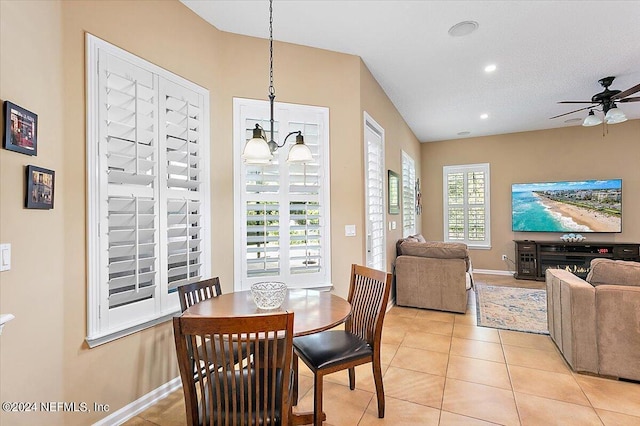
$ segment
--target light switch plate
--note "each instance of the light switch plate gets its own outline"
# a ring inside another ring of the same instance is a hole
[[[10,270],[11,266],[11,244],[0,244],[0,271],[5,271]]]
[[[356,225],[345,225],[345,236],[349,237],[350,236],[356,236]]]

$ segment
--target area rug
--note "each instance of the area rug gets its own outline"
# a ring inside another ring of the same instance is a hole
[[[541,334],[548,334],[546,300],[546,291],[544,290],[477,284],[475,287],[477,311],[478,326]]]

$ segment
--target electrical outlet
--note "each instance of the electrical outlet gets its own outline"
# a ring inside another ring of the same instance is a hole
[[[502,254],[501,259],[503,260],[501,261],[505,261],[507,260],[507,256],[506,254]]]

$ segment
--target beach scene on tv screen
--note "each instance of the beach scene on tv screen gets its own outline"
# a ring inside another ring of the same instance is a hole
[[[609,180],[595,180],[512,184],[512,225],[513,231],[551,232],[621,232],[621,212],[622,182],[620,178]]]

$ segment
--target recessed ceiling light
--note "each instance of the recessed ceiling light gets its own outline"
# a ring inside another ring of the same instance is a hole
[[[479,26],[478,22],[474,21],[462,21],[452,26],[448,31],[449,35],[453,37],[459,37],[466,36],[470,34],[476,30]]]
[[[480,115],[480,118],[482,119],[486,119],[490,116],[486,113],[484,113]]]
[[[466,136],[470,134],[472,132],[468,131],[460,131],[462,132],[458,132],[457,135],[462,136]]]
[[[491,65],[488,65],[484,68],[485,72],[489,73],[494,72],[497,68],[498,67],[494,64],[489,64]]]
[[[571,119],[566,120],[563,122],[568,123],[581,122],[582,120],[582,118],[573,118]]]

